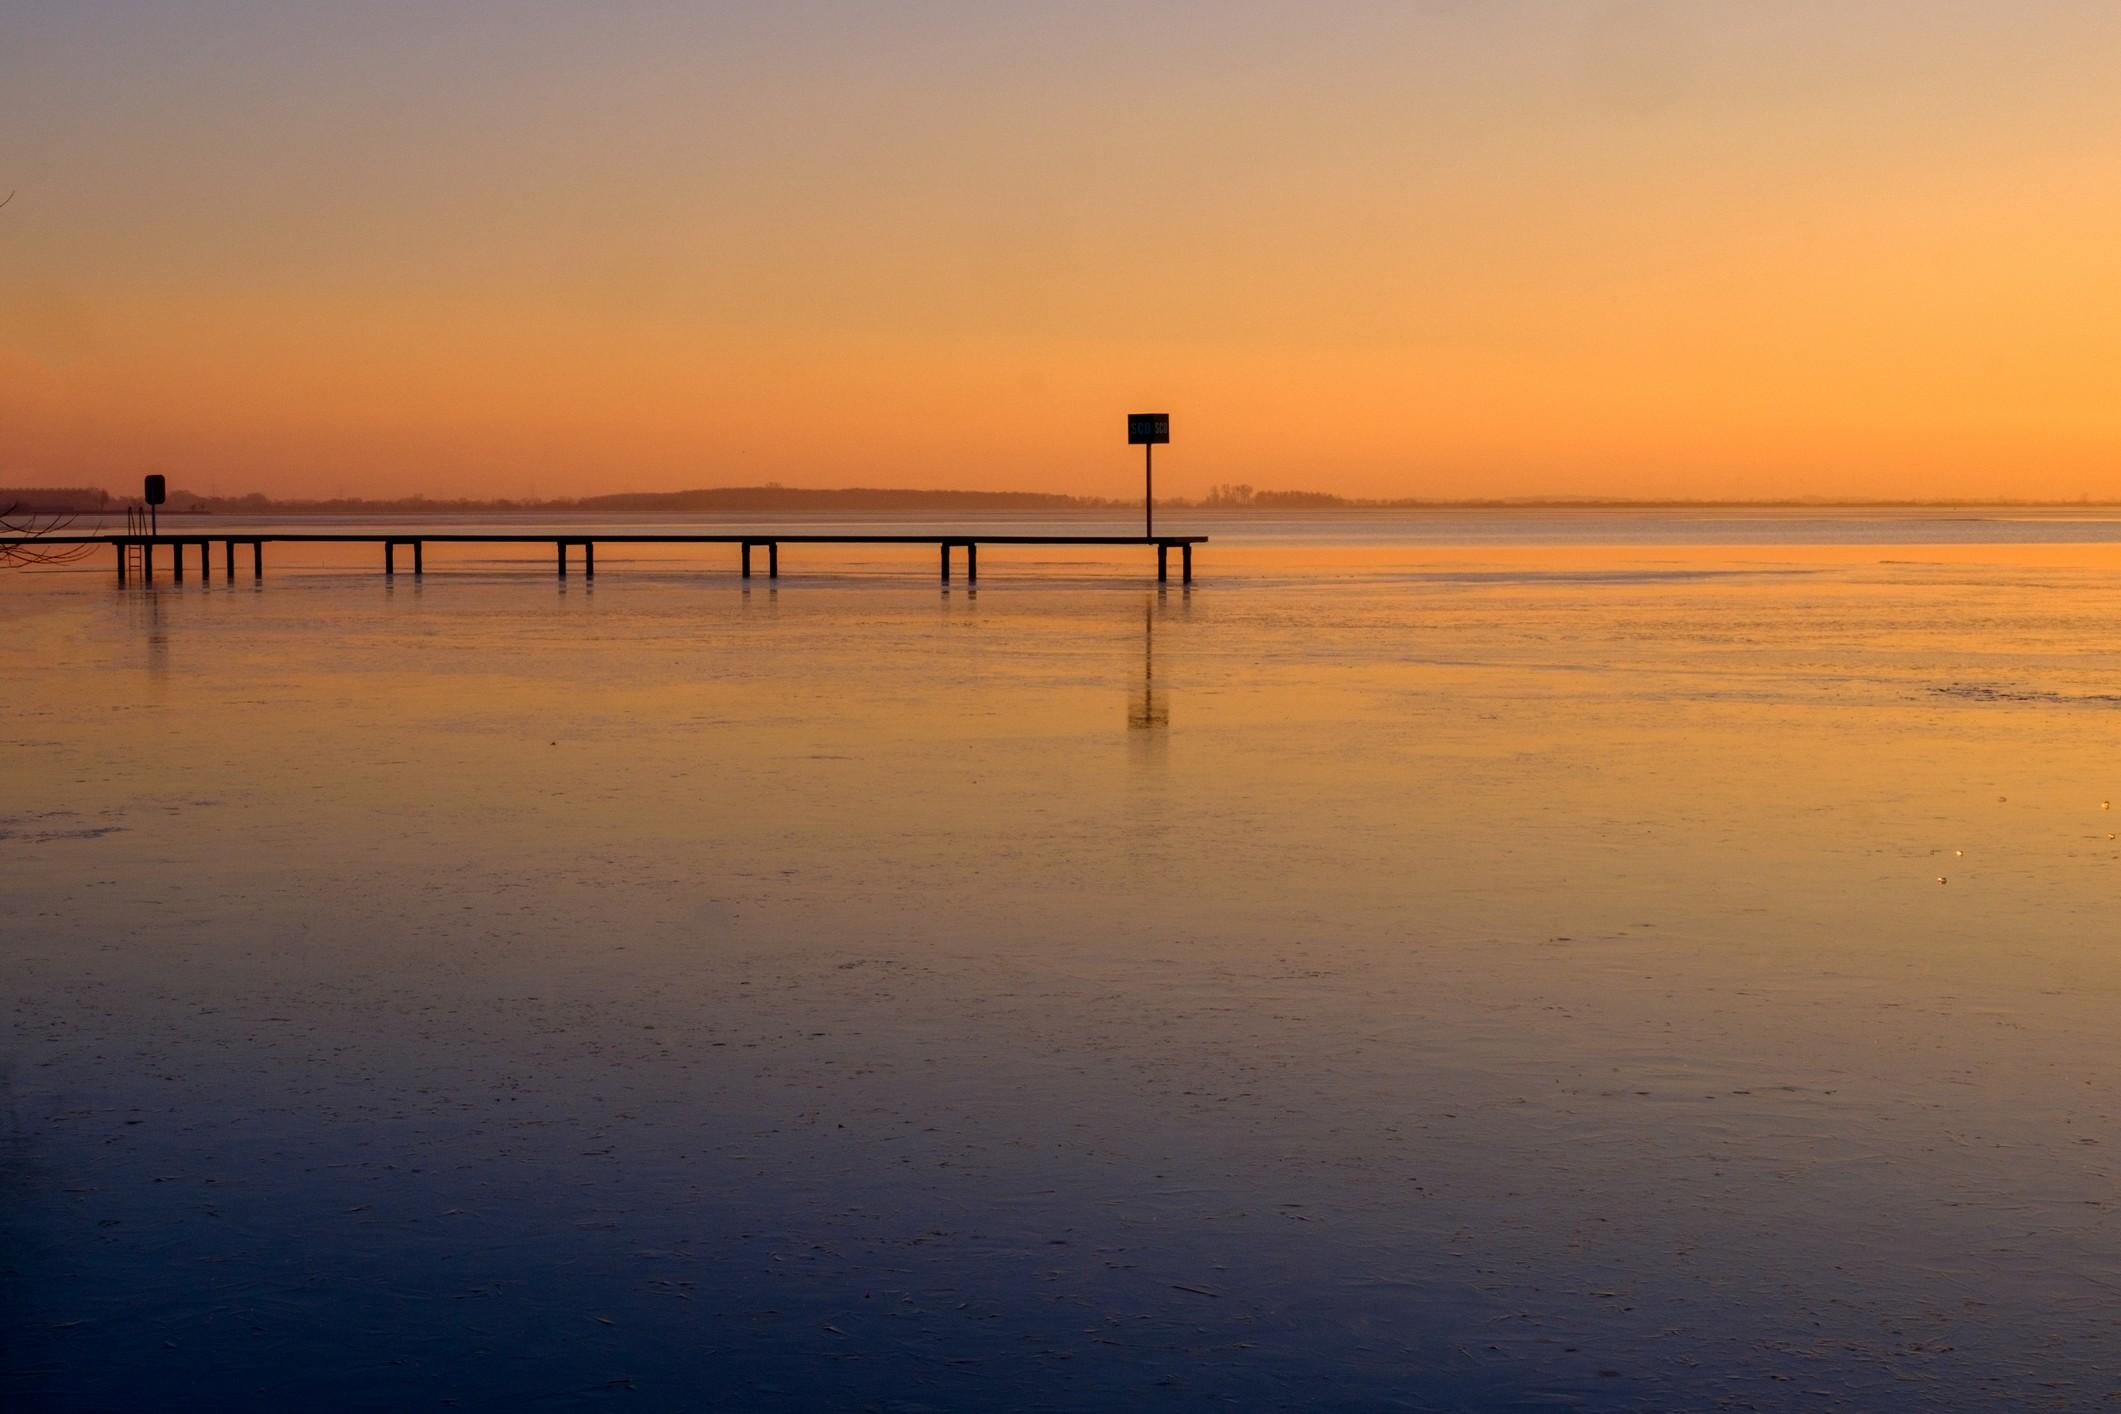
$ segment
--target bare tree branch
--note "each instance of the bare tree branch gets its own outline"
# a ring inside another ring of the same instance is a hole
[[[0,568],[70,563],[84,557],[96,547],[87,544],[49,545],[15,543],[0,545]],[[0,510],[0,537],[20,537],[35,540],[61,533],[74,523],[76,517],[73,513],[43,515],[22,511],[18,503]]]

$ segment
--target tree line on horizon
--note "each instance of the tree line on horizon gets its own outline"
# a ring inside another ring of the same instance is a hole
[[[657,512],[678,514],[717,511],[978,509],[1023,510],[1132,509],[1139,501],[1041,492],[878,488],[798,488],[769,483],[756,486],[705,488],[668,492],[627,492],[564,498],[368,497],[274,497],[255,492],[230,497],[170,488],[163,509],[172,514],[244,514]],[[1356,500],[1318,492],[1256,491],[1249,485],[1217,485],[1203,498],[1159,497],[1157,505],[1176,508],[1308,508],[1401,504]],[[28,487],[0,490],[0,501],[47,513],[116,514],[137,499],[89,487]]]
[[[976,510],[1129,510],[1140,507],[1138,500],[1041,492],[873,488],[800,488],[768,483],[761,485],[555,498],[385,497],[273,497],[256,492],[227,497],[172,488],[162,509],[170,514],[303,515],[644,513],[691,514],[714,512]],[[2063,499],[1936,499],[1812,497],[1745,499],[1635,498],[1576,496],[1357,498],[1325,492],[1257,489],[1246,483],[1217,483],[1202,498],[1158,497],[1155,505],[1166,509],[1289,510],[1655,508],[2072,507],[2121,505],[2121,500]],[[0,487],[0,506],[20,514],[48,516],[118,515],[140,499],[92,487]]]

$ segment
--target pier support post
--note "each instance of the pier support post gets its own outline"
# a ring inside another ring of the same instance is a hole
[[[262,581],[262,539],[255,539],[250,542],[253,553],[253,575],[254,581]]]
[[[778,541],[768,542],[768,577],[772,579],[778,579]]]
[[[415,539],[412,543],[413,553],[413,572],[416,577],[424,575],[424,542]]]
[[[182,583],[184,576],[184,543],[180,540],[171,541],[171,546],[173,554],[173,582]]]
[[[395,575],[395,554],[396,542],[387,540],[384,544],[385,554],[385,562],[384,571],[387,578]]]
[[[556,540],[557,576],[563,579],[567,576],[566,550],[566,540]]]
[[[124,586],[127,581],[127,559],[129,551],[128,545],[121,541],[116,544],[117,556],[117,582],[120,587]]]
[[[1182,559],[1182,583],[1188,585],[1192,584],[1193,576],[1193,547],[1190,543],[1181,547]]]
[[[976,584],[978,571],[977,562],[977,543],[968,541],[965,546],[966,552],[966,578],[968,585]]]
[[[1160,584],[1168,581],[1168,545],[1160,543],[1157,547],[1157,578]]]
[[[593,578],[595,572],[594,553],[594,541],[586,541],[582,542],[584,570],[584,578]]]
[[[752,575],[752,542],[748,541],[741,542],[741,578],[748,580]]]
[[[940,545],[940,583],[947,584],[951,582],[951,569],[950,542],[944,540]]]
[[[235,540],[231,538],[224,541],[224,560],[225,582],[232,584],[234,580],[235,570]]]

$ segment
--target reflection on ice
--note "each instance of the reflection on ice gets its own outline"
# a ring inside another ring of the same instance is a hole
[[[1144,608],[1142,638],[1142,666],[1138,693],[1129,698],[1128,728],[1136,731],[1166,728],[1170,723],[1168,695],[1156,682],[1154,640],[1157,605],[1152,602]]]

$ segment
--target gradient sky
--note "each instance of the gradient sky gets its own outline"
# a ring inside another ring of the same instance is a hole
[[[10,0],[0,18],[0,274],[0,482],[129,486],[151,469],[190,489],[305,494],[562,494],[760,482],[1029,488],[1127,496],[1137,485],[1122,414],[1168,408],[1175,431],[1158,486],[1185,495],[1226,480],[1374,495],[2121,496],[2121,5],[2106,3],[1627,3],[1159,4],[111,4]]]

